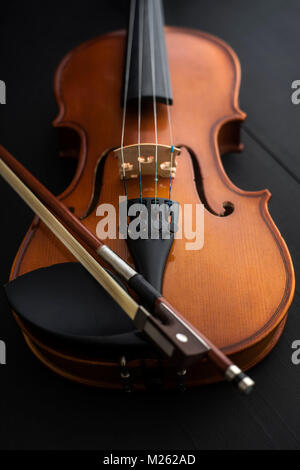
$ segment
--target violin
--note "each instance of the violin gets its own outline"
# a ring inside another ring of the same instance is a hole
[[[175,27],[164,27],[161,0],[131,0],[128,32],[119,31],[100,36],[77,47],[62,60],[56,72],[54,86],[59,112],[53,124],[59,130],[62,144],[60,157],[78,159],[75,177],[58,199],[95,238],[100,234],[105,245],[167,300],[195,330],[200,332],[244,372],[265,358],[280,338],[293,297],[295,280],[291,258],[286,245],[268,211],[269,191],[244,191],[235,186],[226,175],[220,156],[226,152],[241,152],[240,128],[247,115],[239,109],[240,66],[237,56],[225,42],[207,33]],[[137,332],[136,327],[122,317],[106,299],[101,303],[94,288],[74,263],[74,256],[53,234],[43,220],[36,216],[15,257],[10,276],[11,286],[15,283],[18,299],[12,299],[16,292],[7,289],[16,320],[31,351],[50,369],[67,378],[85,384],[111,388],[144,389],[151,383],[160,383],[163,387],[196,386],[221,380],[225,377],[205,354],[185,368],[175,371],[173,362],[163,357]],[[163,237],[162,223],[164,216],[159,219],[157,237],[152,240],[147,227],[143,233],[141,212],[146,209],[146,222],[153,223],[152,209],[172,208],[165,217],[170,229],[169,239]],[[104,238],[105,210],[108,204],[115,209],[117,236]],[[134,222],[135,204],[139,206],[138,224],[132,225],[140,230],[138,237],[131,237],[130,222]],[[126,233],[122,230],[120,197],[124,198],[126,211]],[[142,298],[142,287],[137,297],[129,281],[127,288],[135,299]],[[106,271],[111,265],[104,256],[100,263]],[[198,225],[199,215],[203,214],[203,225]],[[85,247],[92,256],[91,247],[85,241]],[[100,312],[96,319],[95,308]]]

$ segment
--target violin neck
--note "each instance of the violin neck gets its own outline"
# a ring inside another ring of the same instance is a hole
[[[127,38],[126,64],[124,74],[123,89],[125,89],[126,69],[128,72],[128,88],[127,101],[138,100],[139,96],[143,99],[152,99],[155,95],[156,100],[168,104],[172,104],[172,94],[169,71],[165,39],[162,0],[131,0],[130,7],[129,24]]]

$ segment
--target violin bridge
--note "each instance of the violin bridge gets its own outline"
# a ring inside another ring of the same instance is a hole
[[[180,153],[180,149],[176,147],[150,143],[144,143],[139,145],[138,144],[125,146],[125,147],[116,149],[114,153],[118,160],[120,176],[122,180],[125,172],[125,179],[137,178],[139,174],[139,161],[141,164],[141,171],[142,175],[151,175],[155,176],[155,163],[156,151],[157,153],[157,175],[166,178],[170,178],[170,172],[173,179],[176,173],[177,157]],[[171,166],[171,161],[172,163],[172,169]]]

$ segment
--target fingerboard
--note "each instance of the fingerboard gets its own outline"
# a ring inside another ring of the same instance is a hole
[[[139,95],[139,86],[142,99],[153,98],[154,93],[157,101],[171,105],[173,101],[165,39],[163,11],[161,0],[131,0],[130,7],[130,14],[133,21],[129,21],[129,26],[127,36],[127,46],[124,71],[123,84],[123,90],[125,89],[126,71],[126,67],[129,67],[129,73],[127,101],[137,100]],[[155,94],[153,91],[153,74],[155,82]]]

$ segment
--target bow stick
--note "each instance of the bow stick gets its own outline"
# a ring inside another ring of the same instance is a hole
[[[254,381],[249,377],[220,350],[182,316],[142,275],[138,273],[112,250],[102,242],[80,222],[74,214],[11,155],[0,145],[0,173],[7,182],[20,196],[76,258],[112,297],[133,321],[137,328],[156,344],[168,357],[177,359],[183,364],[194,362],[205,355],[217,366],[227,380],[237,385],[240,391],[248,394],[254,386]],[[137,303],[107,272],[98,262],[65,227],[66,226],[77,234],[81,240],[114,269],[143,300],[147,308]],[[154,311],[154,316],[149,312],[148,308]],[[58,219],[63,220],[64,226]]]

